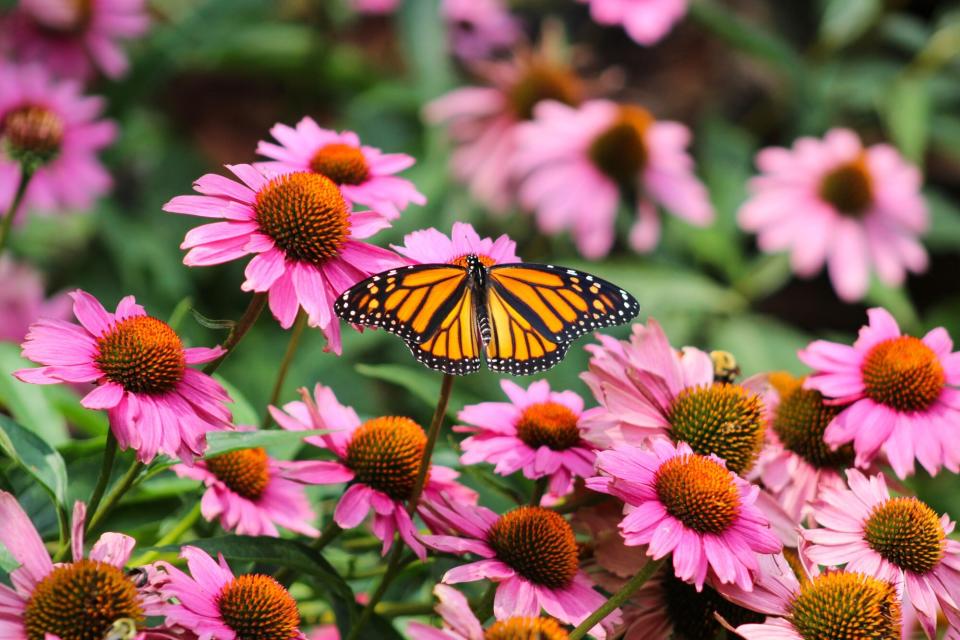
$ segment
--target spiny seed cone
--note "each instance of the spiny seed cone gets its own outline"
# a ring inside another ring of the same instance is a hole
[[[38,167],[49,162],[57,156],[63,143],[64,131],[64,121],[53,111],[40,105],[26,105],[7,112],[0,123],[0,138],[2,138],[4,149],[10,158],[19,163],[25,163]]]
[[[327,177],[338,185],[358,185],[366,181],[369,175],[369,167],[361,149],[344,143],[332,143],[322,147],[316,151],[310,162],[310,166],[312,170]]]
[[[748,473],[755,464],[764,441],[765,420],[763,403],[758,395],[737,384],[715,383],[709,386],[685,388],[675,399],[668,412],[671,437],[676,442],[685,442],[697,453],[704,455],[712,454],[723,459],[731,470],[740,475]]]
[[[256,500],[260,498],[270,481],[269,458],[265,450],[261,448],[253,448],[233,451],[206,459],[205,463],[208,469],[233,492],[251,500]]]
[[[703,456],[686,454],[669,459],[661,465],[656,474],[654,484],[658,498],[668,513],[691,529],[699,533],[721,534],[735,521],[740,512],[740,495],[732,473],[715,460]]]
[[[765,616],[733,604],[707,585],[699,593],[694,586],[676,578],[671,568],[661,572],[660,588],[667,616],[673,628],[673,639],[678,640],[701,640],[715,638],[719,635],[723,628],[715,616],[719,615],[733,627],[743,624],[762,623]]]
[[[854,218],[860,218],[866,213],[873,201],[873,189],[872,180],[865,156],[861,155],[858,159],[840,166],[826,174],[823,178],[820,185],[820,197],[842,214]]]
[[[23,622],[27,640],[45,640],[48,634],[56,636],[63,640],[102,640],[115,621],[122,618],[129,618],[139,622],[143,622],[144,615],[135,585],[118,567],[86,558],[76,562],[58,566],[34,588],[23,614]]]
[[[854,455],[852,445],[845,445],[834,451],[824,440],[824,434],[831,421],[843,410],[842,406],[827,405],[820,391],[802,388],[802,379],[793,378],[787,374],[773,374],[770,380],[779,393],[780,399],[772,421],[772,427],[783,446],[816,468],[840,469],[852,466]]]
[[[532,119],[534,107],[541,101],[553,100],[569,105],[575,105],[581,100],[582,86],[578,77],[567,67],[548,63],[544,61],[533,61],[510,90],[508,96],[509,102],[516,117],[521,120]]]
[[[107,380],[119,384],[127,391],[135,393],[160,394],[170,391],[182,380],[186,366],[184,350],[181,340],[174,330],[163,321],[147,316],[134,316],[119,322],[98,340],[98,353],[94,361]]]
[[[580,443],[581,437],[578,425],[578,417],[571,409],[557,402],[545,402],[531,405],[524,409],[516,426],[518,438],[532,448],[536,449],[543,445],[555,451],[562,451],[575,446]]]
[[[645,140],[646,131],[653,123],[653,117],[644,109],[637,106],[622,106],[617,120],[592,142],[588,150],[588,155],[598,169],[620,185],[627,187],[635,186],[648,160],[648,152]]]
[[[567,521],[554,511],[538,507],[519,507],[501,516],[488,533],[488,543],[496,552],[498,558],[531,582],[551,588],[562,588],[568,586],[579,569],[578,549],[572,529]]]
[[[559,625],[557,621],[551,618],[535,617],[513,617],[508,619],[497,621],[485,631],[484,640],[565,640],[569,637],[567,631]]]
[[[237,640],[290,640],[296,636],[300,620],[297,604],[284,587],[270,576],[253,574],[238,576],[222,590],[218,604],[221,616],[226,625],[237,634]]]
[[[422,428],[411,419],[403,417],[380,417],[367,422],[355,431],[347,448],[345,463],[355,474],[355,481],[379,490],[396,500],[405,500],[410,497],[418,474],[426,442],[426,437]]]
[[[795,629],[804,640],[899,640],[901,636],[901,609],[894,586],[878,579],[861,574],[836,571],[819,575],[811,581],[802,585],[800,591],[791,606],[790,619]]]
[[[862,365],[862,372],[866,395],[875,401],[903,412],[924,411],[937,401],[945,385],[945,374],[936,353],[920,339],[910,336],[901,336],[880,342],[867,353]]]
[[[321,266],[331,259],[337,257],[349,237],[351,227],[348,207],[337,185],[326,176],[315,173],[297,172],[276,177],[258,192],[254,206],[257,222],[262,232],[269,236],[289,259]]]
[[[932,570],[939,564],[945,553],[945,532],[935,511],[915,497],[898,497],[889,500],[873,508],[864,528],[865,538],[870,548],[899,568],[922,575]]]

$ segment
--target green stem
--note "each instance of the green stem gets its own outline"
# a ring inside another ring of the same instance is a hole
[[[154,547],[162,547],[174,544],[179,541],[182,536],[191,529],[201,516],[201,505],[198,501],[187,515],[164,535],[155,542]],[[129,563],[132,566],[139,566],[148,564],[154,561],[160,556],[160,552],[153,550],[145,553]]]
[[[9,238],[14,218],[25,195],[28,186],[34,171],[28,169],[25,165],[21,164],[20,179],[15,196],[6,214],[0,222],[0,255],[6,247]]]
[[[306,327],[308,318],[307,314],[301,307],[292,328],[286,352],[281,362],[273,388],[268,406],[276,405],[281,394],[284,382],[297,350],[303,332]],[[268,407],[261,424],[261,428],[266,429],[271,424],[272,418]]]
[[[625,603],[660,567],[668,556],[659,560],[651,560],[616,593],[574,629],[569,635],[569,640],[579,640],[585,637],[589,630],[601,622],[616,609]]]
[[[416,602],[412,603],[394,602],[381,602],[376,609],[376,613],[386,618],[393,618],[403,616],[415,616],[431,615],[434,611],[434,602]]]
[[[311,544],[312,548],[318,551],[323,549],[343,532],[343,529],[332,519],[323,530],[320,536]]]
[[[225,349],[225,353],[215,360],[207,364],[203,369],[203,373],[210,375],[214,373],[247,333],[255,324],[267,302],[267,292],[258,292],[253,295],[244,313],[231,330],[227,338],[221,346]]]
[[[118,442],[111,429],[107,435],[99,478],[88,503],[87,508],[90,514],[95,513],[98,509],[109,482],[112,472],[118,448]]]
[[[357,640],[363,628],[369,621],[393,580],[400,570],[403,550],[403,543],[398,537],[394,543],[386,570],[377,588],[362,611],[360,617],[350,630],[347,640]]]
[[[92,532],[116,506],[125,494],[136,485],[139,480],[142,471],[146,468],[145,464],[138,461],[135,461],[121,480],[108,495],[96,513],[93,514],[88,523],[87,530]]]
[[[545,476],[536,480],[529,504],[532,506],[539,506],[546,491],[549,479],[549,476]]]
[[[496,592],[498,585],[497,583],[491,583],[483,595],[474,608],[474,613],[481,625],[493,615],[493,610]]]

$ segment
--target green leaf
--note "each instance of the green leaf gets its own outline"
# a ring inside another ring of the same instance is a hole
[[[689,6],[690,17],[735,47],[757,57],[765,59],[786,71],[798,76],[803,72],[803,61],[789,43],[774,33],[764,29],[758,24],[745,22],[730,9],[718,2],[711,0],[697,0]]]
[[[810,338],[801,332],[774,319],[762,316],[747,314],[717,321],[710,326],[709,348],[729,351],[736,357],[745,376],[776,370],[784,370],[797,374],[803,373],[806,367],[797,359],[796,352],[810,343]]]
[[[940,192],[931,191],[926,194],[926,199],[930,208],[931,218],[931,229],[924,239],[924,243],[931,249],[950,249],[955,250],[960,248],[960,208],[950,199]]]
[[[5,416],[0,414],[0,449],[20,466],[46,490],[59,508],[65,508],[67,492],[67,475],[66,466],[62,457],[53,447],[37,435]]]
[[[20,357],[18,345],[10,343],[0,343],[0,405],[7,407],[15,420],[44,439],[55,445],[61,444],[69,439],[65,420],[56,410],[45,386],[25,383],[18,380],[11,375],[13,371],[33,366],[34,364]]]
[[[405,389],[431,407],[435,407],[438,401],[440,380],[440,374],[425,369],[410,367],[402,365],[378,365],[356,364],[356,370],[364,376],[385,381]],[[458,409],[466,404],[471,404],[479,402],[479,398],[468,392],[460,390],[454,385],[448,407],[447,415],[454,420]]]
[[[250,402],[246,398],[238,389],[219,374],[214,374],[214,378],[225,388],[233,400],[232,404],[228,405],[232,413],[233,424],[238,425],[258,425],[260,422],[260,418]]]
[[[0,571],[8,573],[18,568],[20,564],[13,556],[7,548],[0,542]]]
[[[831,49],[840,48],[852,42],[866,32],[882,13],[882,0],[827,0],[820,26],[820,37],[822,42]]]
[[[928,77],[916,74],[909,74],[901,77],[887,90],[883,113],[891,139],[905,156],[915,164],[921,165],[927,145],[931,107]]]
[[[207,437],[208,448],[205,454],[206,458],[241,449],[256,448],[268,448],[301,441],[306,437],[327,434],[330,430],[321,430],[292,431],[280,430],[234,431],[218,431],[208,432]]]

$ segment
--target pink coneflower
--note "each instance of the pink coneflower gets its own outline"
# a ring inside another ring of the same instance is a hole
[[[663,38],[687,12],[687,0],[578,0],[590,5],[591,18],[599,24],[608,26],[613,25],[621,25],[632,39],[641,45],[651,45]]]
[[[584,410],[582,397],[571,391],[553,392],[546,380],[534,382],[525,390],[509,380],[503,380],[500,385],[510,402],[488,402],[465,406],[457,418],[467,425],[454,427],[454,431],[473,434],[461,443],[462,451],[461,462],[466,465],[484,462],[495,464],[494,473],[507,476],[521,469],[524,476],[531,479],[549,478],[548,492],[555,496],[566,495],[572,488],[574,478],[592,476],[595,455],[593,447],[582,439],[579,423]]]
[[[490,266],[495,264],[514,263],[522,261],[516,254],[516,243],[504,233],[495,240],[489,238],[481,238],[469,223],[454,222],[450,237],[433,228],[428,228],[412,232],[403,237],[404,244],[400,246],[392,245],[393,249],[414,264],[459,264],[466,255],[477,255],[485,265]]]
[[[332,624],[325,624],[315,628],[308,632],[307,635],[308,640],[340,640],[340,636],[338,628]]]
[[[168,601],[163,610],[167,623],[184,627],[197,634],[200,640],[245,640],[249,638],[282,638],[292,640],[307,640],[299,627],[301,620],[296,602],[281,584],[268,575],[250,574],[235,576],[220,554],[219,563],[197,547],[187,546],[182,548],[181,557],[186,560],[191,576],[167,563],[161,563],[165,576],[161,591]]]
[[[815,370],[804,384],[841,404],[851,404],[832,420],[825,433],[825,442],[835,447],[853,442],[857,466],[866,466],[882,449],[897,475],[902,478],[914,472],[914,458],[933,475],[943,466],[954,472],[960,471],[960,442],[956,437],[956,425],[960,419],[960,354],[952,351],[952,339],[944,328],[933,329],[921,339],[902,334],[894,318],[882,307],[868,310],[869,325],[861,328],[857,341],[851,346],[820,340],[813,342],[799,353],[800,360]]]
[[[646,553],[656,560],[672,553],[674,571],[677,577],[702,589],[709,569],[721,583],[735,583],[748,591],[753,581],[752,573],[758,570],[756,555],[777,553],[783,548],[766,518],[755,505],[760,489],[748,483],[726,468],[724,462],[715,456],[696,455],[684,442],[675,446],[664,440],[651,442],[651,452],[626,445],[598,453],[596,466],[603,475],[586,480],[590,489],[618,497],[626,503],[626,514],[619,526],[626,543],[633,546],[648,545]]]
[[[315,520],[315,513],[310,507],[304,486],[315,463],[308,461],[279,461],[272,458],[260,447],[229,452],[198,461],[193,466],[177,465],[172,469],[180,476],[202,481],[207,488],[201,502],[202,515],[208,522],[218,518],[224,530],[252,536],[279,536],[277,526],[314,538],[320,534],[310,523]]]
[[[431,102],[424,110],[424,119],[433,124],[444,123],[457,147],[453,154],[451,164],[454,175],[468,186],[473,197],[496,213],[504,213],[515,201],[514,177],[511,170],[517,146],[517,124],[530,119],[535,105],[544,100],[554,100],[568,104],[578,104],[583,93],[582,82],[567,65],[550,60],[542,55],[521,55],[510,61],[489,63],[481,67],[485,86],[474,86],[457,89]]]
[[[232,400],[222,386],[210,377],[187,366],[213,361],[223,353],[222,348],[186,348],[174,330],[164,322],[148,315],[132,296],[123,297],[114,313],[107,312],[97,299],[78,289],[70,294],[74,302],[73,311],[80,325],[57,320],[40,320],[32,326],[23,345],[23,357],[45,366],[13,372],[18,379],[32,384],[96,383],[96,387],[80,401],[85,408],[107,410],[112,431],[122,449],[133,448],[141,462],[151,462],[158,452],[190,462],[205,451],[207,431],[230,428],[230,412],[225,405]]]
[[[955,525],[946,514],[940,517],[928,505],[914,497],[891,497],[882,475],[867,477],[853,468],[846,472],[850,489],[831,489],[824,492],[815,507],[814,518],[822,528],[801,530],[801,535],[810,545],[806,550],[807,558],[823,566],[845,566],[845,570],[863,573],[899,586],[905,591],[904,606],[915,609],[922,626],[930,638],[936,638],[937,608],[960,608],[960,542],[948,538]]]
[[[513,17],[501,0],[443,0],[440,11],[446,23],[454,54],[466,60],[473,60],[487,57],[496,52],[507,49],[517,42],[522,34],[518,20]]]
[[[444,584],[437,584],[433,591],[439,602],[436,607],[436,612],[441,618],[444,627],[440,629],[417,622],[411,623],[407,629],[407,635],[413,640],[488,640],[503,639],[567,640],[568,632],[554,619],[537,616],[516,616],[494,621],[485,631],[481,622],[472,611],[466,598],[458,591]]]
[[[411,182],[393,175],[415,164],[414,157],[401,153],[385,154],[376,148],[362,145],[357,135],[349,131],[339,132],[321,128],[311,117],[305,117],[293,127],[278,123],[269,131],[280,144],[264,141],[258,143],[257,153],[274,160],[261,165],[280,174],[299,171],[318,173],[325,176],[337,184],[348,203],[365,207],[391,220],[399,217],[401,212],[411,203],[422,205],[426,203],[426,199]]]
[[[752,197],[741,208],[738,219],[742,228],[758,234],[758,246],[765,252],[790,251],[793,271],[803,277],[812,276],[826,264],[833,287],[841,298],[850,302],[862,298],[867,289],[871,265],[875,268],[881,280],[892,285],[902,284],[906,271],[921,272],[927,268],[927,254],[917,238],[928,226],[927,209],[920,192],[921,176],[917,169],[907,164],[893,147],[883,144],[864,148],[855,132],[844,129],[832,129],[823,139],[801,138],[789,149],[775,147],[762,150],[756,158],[762,174],[751,181]]]
[[[354,10],[360,13],[376,15],[384,15],[392,13],[400,6],[400,0],[350,0],[350,4]]]
[[[629,342],[598,335],[599,345],[586,346],[591,355],[589,371],[581,375],[602,407],[584,420],[584,437],[598,446],[607,447],[621,443],[642,447],[650,439],[667,437],[675,443],[686,442],[698,454],[719,456],[732,471],[744,476],[753,468],[763,444],[768,414],[763,399],[753,388],[760,386],[760,379],[749,379],[742,384],[714,381],[714,367],[709,354],[691,347],[678,350],[671,346],[659,324],[651,318],[645,326],[635,323]]]
[[[843,406],[829,404],[819,391],[803,388],[803,379],[796,378],[785,372],[771,373],[769,379],[776,393],[772,394],[770,428],[767,434],[768,442],[760,454],[757,466],[758,477],[796,524],[810,513],[812,504],[826,488],[842,488],[845,484],[842,472],[854,463],[853,447],[848,444],[834,450],[824,441],[824,434],[831,421],[843,410]]]
[[[332,304],[340,293],[364,278],[399,264],[399,259],[391,252],[359,241],[390,225],[381,214],[371,211],[353,212],[334,182],[318,173],[296,172],[270,177],[252,165],[234,165],[226,167],[242,181],[236,182],[217,174],[207,174],[194,183],[195,190],[204,195],[175,197],[164,206],[165,211],[209,218],[221,218],[225,221],[196,227],[187,234],[181,248],[189,250],[183,261],[189,266],[206,266],[225,263],[253,253],[257,255],[247,265],[243,291],[269,292],[269,307],[283,328],[291,327],[301,306],[308,314],[310,326],[320,327],[328,341],[328,347],[338,354],[341,350],[339,321],[333,313]]]
[[[578,547],[572,529],[567,521],[555,511],[536,506],[518,507],[501,516],[484,507],[449,503],[444,505],[438,503],[430,506],[457,535],[426,535],[421,537],[424,543],[435,550],[461,556],[469,553],[481,559],[446,571],[443,583],[452,584],[488,579],[498,584],[493,609],[495,617],[500,620],[516,617],[538,617],[542,609],[562,623],[579,624],[604,603],[606,598],[594,589],[591,580],[580,568]],[[595,637],[604,638],[607,625],[611,627],[620,621],[619,611],[614,613],[590,631]]]
[[[634,198],[637,216],[629,237],[630,246],[637,251],[651,251],[660,239],[660,222],[657,205],[693,224],[703,226],[712,222],[714,215],[706,190],[693,173],[693,162],[687,151],[691,134],[683,124],[656,120],[644,108],[596,99],[577,108],[546,101],[534,109],[535,118],[518,129],[515,167],[521,177],[519,196],[524,207],[535,211],[540,230],[550,235],[571,229],[578,251],[591,260],[605,256],[613,246],[617,213],[623,196]]]
[[[6,255],[0,258],[0,341],[22,342],[31,323],[39,319],[51,319],[62,320],[69,316],[71,303],[69,297],[62,292],[47,299],[45,295],[42,275],[27,264],[15,262]]]
[[[111,187],[111,178],[95,155],[116,138],[117,128],[112,121],[98,119],[105,107],[102,98],[82,95],[81,84],[75,81],[55,81],[46,68],[34,65],[19,66],[0,63],[0,210],[5,211],[11,206],[20,180],[23,162],[36,167],[19,210],[34,210],[43,213],[90,209],[96,199]]]
[[[119,533],[106,533],[101,536],[85,559],[83,534],[86,509],[83,503],[76,502],[73,514],[71,548],[73,561],[54,564],[34,526],[13,495],[0,491],[0,548],[4,547],[20,566],[9,573],[13,588],[0,584],[0,638],[7,640],[81,640],[105,637],[118,619],[131,619],[139,630],[133,640],[144,640],[149,637],[142,632],[147,616],[159,615],[161,603],[149,593],[141,590],[124,570],[135,545],[135,539]]]
[[[762,568],[750,592],[731,584],[718,585],[718,589],[724,596],[742,606],[769,616],[762,624],[751,623],[738,625],[734,631],[745,640],[810,640],[843,639],[901,640],[902,620],[900,600],[894,585],[871,576],[853,572],[841,571],[818,572],[815,567],[799,579],[783,555],[761,557]]]
[[[92,76],[95,68],[113,79],[125,74],[129,62],[118,41],[135,38],[145,33],[150,23],[145,0],[19,0],[19,4],[10,16],[6,26],[16,56],[23,60],[40,60],[57,75],[86,80]]]
[[[315,461],[307,481],[313,484],[329,484],[350,483],[334,511],[334,521],[344,529],[356,528],[365,520],[372,509],[374,513],[372,531],[383,543],[383,554],[387,552],[393,543],[394,533],[398,532],[405,543],[421,557],[425,557],[425,549],[416,536],[415,526],[404,505],[411,496],[422,460],[426,437],[422,427],[409,418],[392,416],[374,418],[365,422],[361,421],[354,410],[339,403],[330,388],[317,384],[312,400],[306,390],[300,390],[305,401],[287,403],[282,410],[270,406],[271,415],[282,428],[293,431],[320,429],[331,430],[329,434],[307,437],[306,442],[334,453],[338,461]],[[476,501],[476,494],[455,481],[459,474],[452,469],[434,464],[429,469],[418,512],[429,524],[432,516],[423,505],[437,500],[446,493],[463,502],[472,503]]]

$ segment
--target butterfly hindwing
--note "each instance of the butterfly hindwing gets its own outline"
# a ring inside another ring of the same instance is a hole
[[[528,375],[551,368],[562,360],[571,341],[557,341],[544,334],[529,317],[524,315],[522,309],[515,306],[495,287],[490,287],[487,294],[487,309],[492,337],[486,347],[486,361],[490,370],[507,372],[513,375]]]
[[[454,375],[463,375],[476,372],[480,367],[480,343],[474,297],[474,292],[468,287],[443,319],[432,336],[420,344],[407,343],[417,360],[430,368]]]

